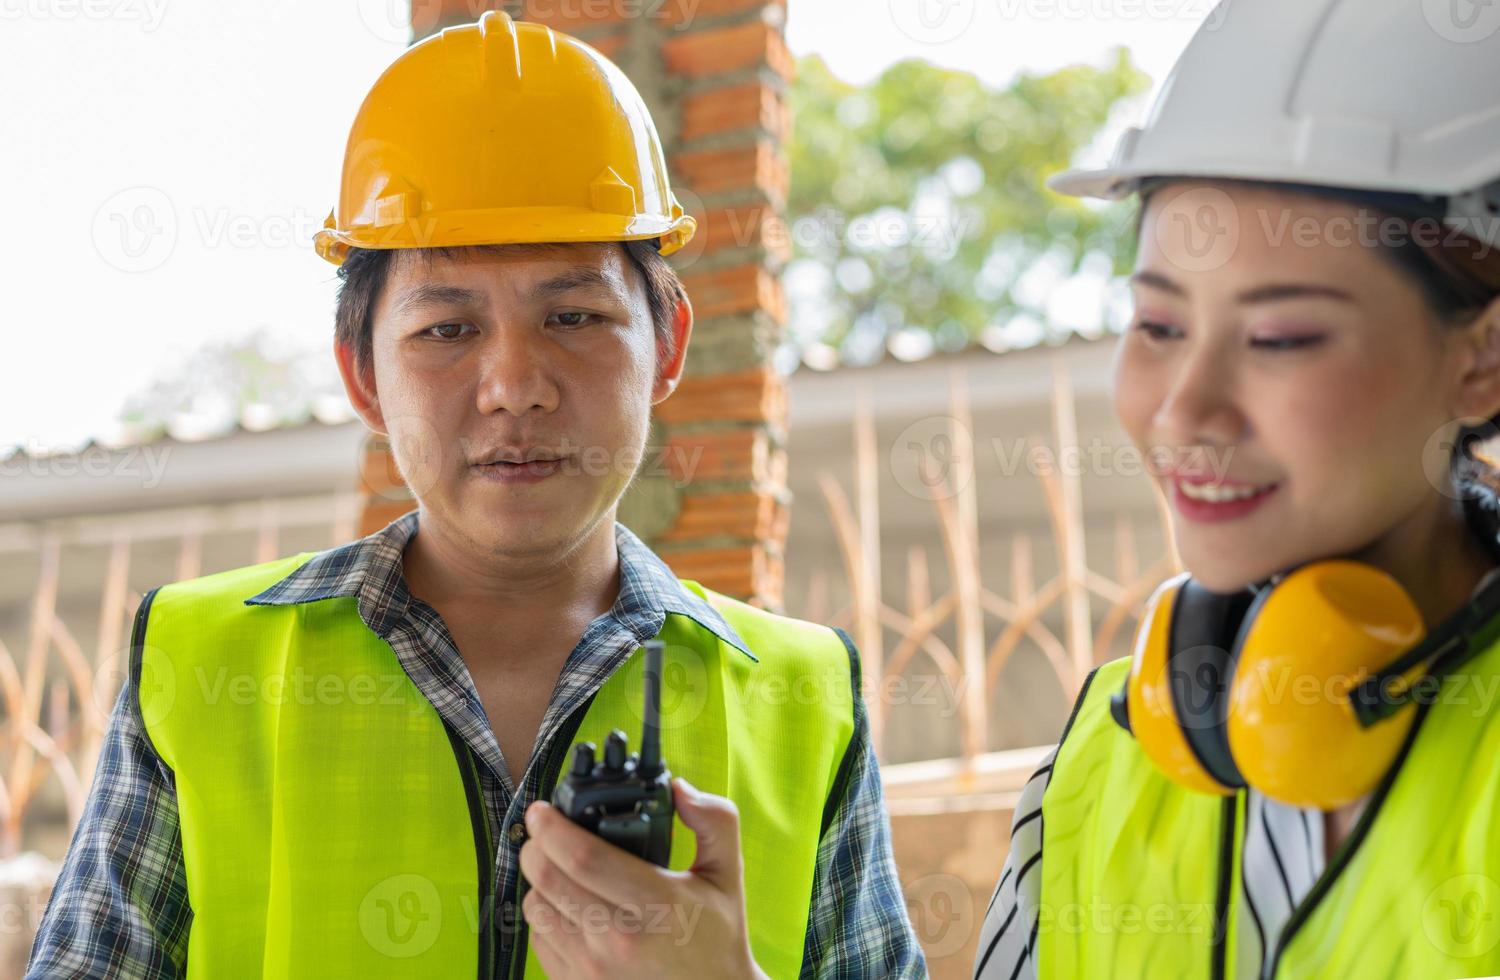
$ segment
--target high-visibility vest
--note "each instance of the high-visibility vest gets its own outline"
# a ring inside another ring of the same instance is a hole
[[[1109,696],[1119,690],[1128,669],[1128,657],[1101,666],[1090,676],[1062,739],[1043,798],[1040,906],[1037,924],[1037,964],[1040,978],[1235,978],[1246,793],[1221,798],[1181,788],[1159,774],[1137,744],[1109,715]],[[1438,698],[1415,708],[1420,714],[1397,762],[1375,790],[1359,822],[1264,958],[1262,977],[1468,977],[1500,974],[1500,709],[1500,648],[1498,643],[1469,662],[1462,674],[1448,677]]]
[[[401,667],[391,646],[362,623],[353,596],[286,605],[245,605],[243,601],[283,578],[312,556],[308,553],[161,587],[146,598],[136,622],[140,709],[149,738],[175,777],[186,878],[193,915],[187,953],[188,978],[543,977],[521,922],[509,963],[494,963],[494,848],[512,843],[491,840],[473,758]],[[758,963],[773,977],[796,977],[802,961],[818,846],[853,727],[851,653],[834,630],[768,613],[684,582],[717,609],[756,655],[750,658],[686,616],[669,614],[659,636],[665,643],[661,747],[670,768],[706,792],[727,796],[739,806],[750,945]],[[602,741],[616,727],[637,740],[642,718],[643,654],[638,649],[560,729],[547,758],[543,786],[555,787],[574,741]],[[693,833],[676,820],[669,867],[689,868],[695,851]]]

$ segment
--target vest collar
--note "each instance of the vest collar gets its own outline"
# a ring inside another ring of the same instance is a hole
[[[320,552],[268,588],[243,600],[246,605],[292,605],[339,597],[356,597],[361,618],[378,635],[385,638],[406,613],[411,598],[402,573],[402,555],[409,538],[417,532],[420,510],[413,510],[368,536],[345,545]],[[623,524],[614,523],[621,573],[620,593],[609,614],[644,640],[658,634],[668,614],[685,616],[758,663],[758,659],[745,642],[711,604],[685,587],[661,558]]]

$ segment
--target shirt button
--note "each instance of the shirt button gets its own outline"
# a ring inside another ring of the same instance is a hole
[[[527,832],[524,823],[518,821],[512,824],[508,832],[509,841],[514,845],[519,846],[526,840]]]

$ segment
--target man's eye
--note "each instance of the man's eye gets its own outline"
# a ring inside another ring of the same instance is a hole
[[[595,314],[579,311],[565,311],[552,314],[549,321],[556,325],[564,327],[578,327],[586,325],[599,318]]]
[[[455,340],[462,336],[465,328],[470,325],[461,323],[446,323],[429,327],[423,332],[437,339],[448,341]]]

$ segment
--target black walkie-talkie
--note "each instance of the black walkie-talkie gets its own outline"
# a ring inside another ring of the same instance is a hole
[[[674,810],[670,779],[660,748],[660,693],[664,643],[652,639],[645,644],[645,693],[640,755],[627,754],[627,736],[617,728],[606,739],[603,761],[596,763],[596,745],[590,741],[575,744],[570,769],[557,788],[553,804],[571,820],[617,846],[665,868],[669,861]]]

